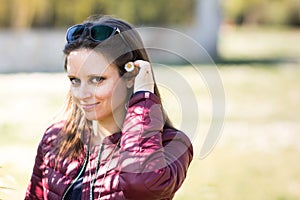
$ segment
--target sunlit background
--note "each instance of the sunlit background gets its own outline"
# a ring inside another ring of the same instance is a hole
[[[199,71],[210,70],[217,66],[222,79],[226,98],[226,113],[222,135],[212,152],[202,160],[199,156],[202,142],[212,120],[210,91],[207,85],[202,81],[197,82],[198,76],[191,69],[191,65],[183,65],[176,60],[164,60],[187,80],[192,80],[194,94],[199,101],[199,138],[193,140],[195,147],[195,156],[184,184],[175,196],[175,200],[262,200],[300,200],[300,34],[300,0],[175,0],[126,0],[122,1],[86,0],[0,0],[0,199],[23,199],[32,170],[37,147],[44,131],[53,121],[63,105],[69,83],[63,71],[63,57],[62,50],[65,42],[64,35],[67,27],[81,22],[91,15],[111,15],[125,20],[138,27],[164,27],[179,31],[189,36],[204,47],[215,63],[199,62],[196,67]],[[167,111],[175,120],[180,119],[180,109],[171,106]],[[172,99],[168,90],[165,94],[165,105]],[[159,42],[166,39],[155,35],[154,41]],[[168,41],[180,48],[186,48],[175,41]],[[154,71],[158,74],[163,72],[159,68]],[[154,37],[149,34],[145,38]]]

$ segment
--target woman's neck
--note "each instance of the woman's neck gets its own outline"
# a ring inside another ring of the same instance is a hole
[[[98,122],[99,121],[93,121],[93,134],[91,136],[90,141],[90,145],[92,146],[101,144],[104,138],[111,135],[116,132],[120,131],[120,129],[116,124],[104,125],[103,124]]]
[[[113,134],[120,131],[123,124],[124,119],[125,115],[125,112],[122,112],[117,115],[109,117],[111,118],[107,118],[104,120],[100,120],[98,121],[94,120],[93,123],[93,132],[90,143],[91,145],[92,146],[101,144],[104,138]]]

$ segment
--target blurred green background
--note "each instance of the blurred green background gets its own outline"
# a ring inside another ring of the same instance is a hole
[[[159,0],[155,1],[143,0],[106,1],[102,0],[71,1],[63,0],[0,0],[0,33],[22,33],[27,30],[43,30],[52,31],[63,30],[70,25],[79,23],[92,14],[108,14],[127,20],[137,26],[151,26],[174,27],[183,30],[196,25],[203,11],[198,5],[206,5],[218,13],[207,13],[218,15],[220,21],[212,19],[206,21],[217,28],[216,48],[217,56],[213,57],[222,79],[226,98],[226,115],[221,138],[211,153],[204,159],[199,158],[202,140],[194,140],[195,156],[183,186],[175,196],[175,200],[241,200],[261,199],[266,200],[300,200],[300,67],[300,0],[294,0],[198,0]],[[45,129],[60,112],[68,87],[68,81],[63,72],[48,73],[38,70],[25,73],[20,67],[16,73],[9,72],[0,74],[0,199],[23,199],[30,176],[38,143]],[[203,138],[211,122],[211,97],[206,83],[198,83],[193,85],[196,97],[199,101],[200,120],[199,132]],[[199,78],[192,70],[190,66],[176,66],[176,70],[189,80],[195,80]],[[1,54],[5,54],[11,48],[2,39],[0,49]],[[212,64],[199,64],[198,71],[211,70]],[[2,60],[0,66],[5,67],[6,63]],[[9,57],[11,61],[19,57]],[[160,73],[160,69],[156,69],[155,73]],[[168,110],[171,116],[175,114]],[[165,94],[166,102],[169,97]],[[64,43],[59,44],[62,48]],[[26,48],[30,49],[30,44]]]
[[[149,25],[160,25],[179,24],[183,25],[190,24],[194,21],[194,9],[198,0],[159,0],[155,1],[147,0],[126,0],[122,1],[88,0],[83,1],[79,0],[70,1],[66,0],[0,0],[0,27],[24,28],[33,27],[64,27],[71,24],[77,23],[83,20],[88,16],[92,14],[112,14],[128,21],[136,25],[146,24]],[[276,25],[285,25],[300,26],[300,2],[297,0],[250,0],[246,1],[242,0],[222,0],[216,1],[222,9],[224,21],[240,25],[249,24]]]

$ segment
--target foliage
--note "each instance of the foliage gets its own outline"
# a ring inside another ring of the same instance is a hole
[[[192,19],[194,11],[193,11],[195,0],[158,0],[154,1],[150,0],[125,0],[121,1],[113,0],[108,1],[102,0],[74,0],[71,2],[67,0],[0,0],[0,26],[5,27],[21,28],[34,27],[59,27],[81,22],[91,15],[97,14],[106,15],[113,15],[135,24],[144,24],[157,25],[190,23]]]
[[[226,0],[223,4],[226,20],[239,24],[251,23],[260,24],[283,25],[300,25],[300,0],[250,0],[246,1],[242,0]]]
[[[196,14],[196,3],[204,0],[141,0],[121,0],[123,1],[112,0],[108,1],[104,0],[75,0],[71,1],[65,0],[0,0],[0,27],[26,28],[31,27],[60,27],[78,23],[84,20],[89,16],[94,14],[111,15],[124,19],[136,25],[155,25],[162,26],[171,24],[182,25],[188,25],[192,23]],[[293,25],[300,25],[300,0],[295,0],[219,0],[223,10],[225,20],[237,24],[250,24]]]

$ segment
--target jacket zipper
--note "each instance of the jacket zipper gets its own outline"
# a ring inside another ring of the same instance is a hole
[[[85,170],[86,165],[89,158],[90,153],[88,148],[87,156],[85,158],[84,164],[76,178],[74,179],[65,192],[62,198],[62,200],[64,200],[65,197],[68,192],[74,184],[80,177],[81,175]]]

